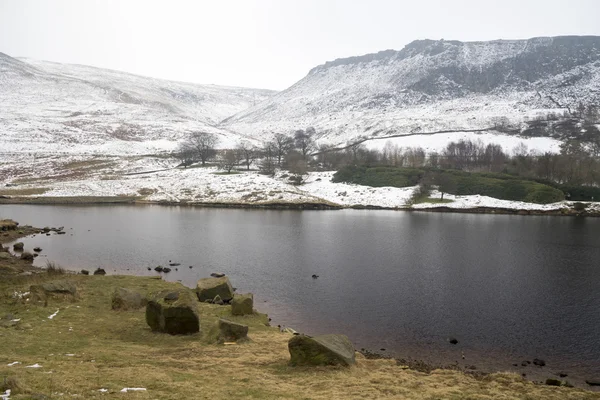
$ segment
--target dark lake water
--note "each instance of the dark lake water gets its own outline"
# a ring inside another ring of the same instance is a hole
[[[104,268],[110,273],[156,275],[146,269],[172,260],[182,264],[165,278],[193,287],[198,279],[216,271],[227,273],[239,292],[255,292],[256,308],[271,315],[274,325],[281,324],[309,334],[346,333],[359,349],[386,350],[382,353],[445,364],[476,365],[479,370],[512,370],[542,379],[562,370],[570,374],[568,379],[577,384],[587,377],[600,377],[600,219],[347,210],[341,211],[294,211],[213,209],[154,206],[37,206],[1,205],[0,216],[36,226],[65,226],[66,235],[38,236],[24,240],[27,250],[39,245],[44,251],[35,264],[43,266],[48,259],[72,270]],[[547,367],[520,367],[521,361],[543,358]],[[459,345],[448,344],[448,337],[457,337]]]

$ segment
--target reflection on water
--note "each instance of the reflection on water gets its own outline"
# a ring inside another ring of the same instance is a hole
[[[496,367],[534,357],[545,358],[548,365],[600,374],[600,219],[394,212],[390,211],[295,211],[208,209],[155,206],[2,206],[0,214],[34,226],[65,226],[66,236],[39,236],[24,240],[28,248],[39,246],[45,250],[35,263],[44,266],[46,258],[72,270],[104,268],[110,273],[157,274],[146,268],[174,261],[182,264],[167,276],[193,288],[196,280],[216,271],[227,273],[240,292],[255,292],[258,308],[269,313],[275,322],[312,334],[346,332],[359,348],[365,347],[417,358],[452,362],[467,354],[469,362]],[[458,347],[446,343],[449,336],[460,338]]]

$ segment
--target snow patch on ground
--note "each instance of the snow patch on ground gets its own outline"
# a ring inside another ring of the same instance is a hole
[[[255,171],[240,171],[234,174],[225,174],[214,166],[187,168],[175,168],[173,160],[151,157],[93,158],[94,163],[88,166],[90,160],[80,156],[53,156],[44,159],[36,169],[44,174],[31,183],[18,184],[15,189],[23,191],[44,187],[43,197],[84,197],[135,196],[145,201],[190,204],[237,204],[260,205],[308,203],[327,204],[333,206],[354,207],[408,208],[416,187],[397,188],[393,187],[373,187],[351,184],[330,182],[335,172],[311,172],[304,176],[304,184],[296,186],[291,183],[289,173],[281,171],[274,177],[262,175]],[[479,195],[467,196],[456,196],[445,194],[445,198],[454,202],[442,204],[424,203],[412,205],[414,209],[441,207],[466,209],[479,207],[502,208],[521,210],[555,210],[565,207],[569,207],[571,203],[566,202],[544,205],[501,200]],[[0,176],[11,177],[5,181],[26,180],[28,176],[0,162]],[[85,165],[78,173],[64,172],[65,165]],[[13,155],[12,162],[19,159],[20,155]],[[599,203],[592,203],[590,209],[595,209]],[[14,293],[18,299],[26,293]],[[24,197],[37,197],[41,194],[32,194]],[[439,193],[433,192],[432,197],[439,197]],[[56,313],[48,318],[53,319]]]
[[[130,392],[141,391],[145,391],[148,389],[144,388],[124,388],[119,392],[125,393]]]
[[[518,136],[495,133],[453,132],[428,135],[422,135],[402,136],[391,138],[383,138],[367,140],[364,144],[369,150],[375,149],[380,151],[389,144],[396,146],[405,148],[412,147],[421,147],[427,152],[442,152],[450,142],[457,142],[461,140],[481,141],[484,145],[493,144],[501,145],[505,153],[511,154],[514,148],[523,143],[530,150],[540,153],[550,152],[551,153],[556,153],[560,152],[560,141],[552,138],[544,137],[527,138]]]
[[[302,190],[312,195],[343,206],[370,206],[392,208],[400,208],[404,207],[414,192],[414,187],[399,188],[391,187],[371,187],[352,184],[338,183],[332,183],[331,180],[335,172],[331,171],[329,172],[319,172],[311,173],[305,181],[305,184],[301,186]]]
[[[453,209],[467,209],[483,207],[490,208],[500,208],[518,210],[527,210],[544,211],[557,210],[570,206],[570,202],[560,202],[548,204],[539,204],[497,199],[492,197],[477,195],[459,196],[448,194],[444,194],[444,198],[453,202],[440,204],[438,203],[419,203],[412,206],[415,209],[424,209],[442,207],[447,207]],[[430,198],[438,199],[441,197],[441,193],[435,190],[430,193]]]

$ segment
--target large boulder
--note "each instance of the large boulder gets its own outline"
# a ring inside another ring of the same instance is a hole
[[[203,302],[207,300],[213,300],[218,295],[225,302],[227,302],[233,298],[233,289],[228,277],[224,276],[219,278],[206,278],[200,279],[197,283],[197,288],[196,290],[199,301]]]
[[[350,341],[347,336],[339,334],[330,334],[313,337],[302,335],[293,336],[288,343],[288,347],[291,357],[291,365],[336,365],[349,366],[355,364],[355,350],[353,345]]]
[[[239,294],[235,293],[231,302],[232,311],[232,315],[236,315],[240,316],[245,315],[249,315],[253,314],[253,293],[243,294]]]
[[[230,342],[239,342],[248,340],[247,336],[248,330],[248,326],[234,322],[224,319],[219,319],[219,334],[218,341],[219,343]]]
[[[162,292],[147,303],[146,309],[146,321],[153,331],[163,332],[171,334],[190,334],[200,332],[200,321],[197,306],[197,302],[192,293],[187,290],[181,290],[177,291],[172,291]]]
[[[117,288],[113,293],[111,299],[111,306],[113,310],[135,310],[139,309],[143,307],[147,304],[147,300],[139,293],[129,289],[123,288]]]
[[[24,243],[22,242],[16,242],[18,243],[14,243],[13,246],[14,251],[23,251],[24,247]]]

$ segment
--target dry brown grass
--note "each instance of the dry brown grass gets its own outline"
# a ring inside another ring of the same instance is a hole
[[[78,287],[79,298],[76,302],[54,299],[49,300],[48,307],[30,305],[27,301],[12,298],[14,291],[25,291],[32,280],[53,279],[45,274],[28,278],[18,277],[0,282],[0,317],[8,312],[21,319],[17,327],[0,330],[0,380],[4,377],[14,377],[21,384],[12,399],[27,398],[26,393],[42,393],[52,397],[107,398],[97,390],[104,387],[116,396],[123,387],[145,387],[148,391],[127,393],[129,399],[387,399],[599,399],[600,395],[582,390],[535,385],[514,374],[493,374],[481,381],[457,371],[437,370],[427,374],[401,368],[392,360],[368,360],[359,355],[355,368],[296,368],[288,366],[287,342],[290,336],[264,325],[264,317],[231,317],[229,307],[200,303],[202,334],[187,336],[174,336],[152,333],[145,322],[144,311],[111,311],[110,294],[117,287],[127,287],[147,293],[177,286],[157,279],[119,276],[72,276]],[[244,345],[223,346],[214,344],[214,328],[219,315],[248,324],[252,341]],[[37,362],[44,368],[35,369],[23,368]],[[53,320],[47,318],[57,310],[61,310]],[[19,365],[7,367],[13,361],[20,361]]]
[[[125,195],[119,196],[96,196],[50,197],[15,197],[8,199],[4,199],[0,198],[0,204],[98,204],[105,203],[109,204],[116,203],[133,203],[140,197]]]
[[[75,161],[63,164],[60,168],[67,169],[82,170],[97,169],[113,167],[116,163],[114,161],[105,159],[88,159],[90,160]]]
[[[45,193],[50,189],[46,188],[39,187],[37,188],[33,188],[11,189],[0,189],[0,195],[13,196],[19,196],[40,195]]]

